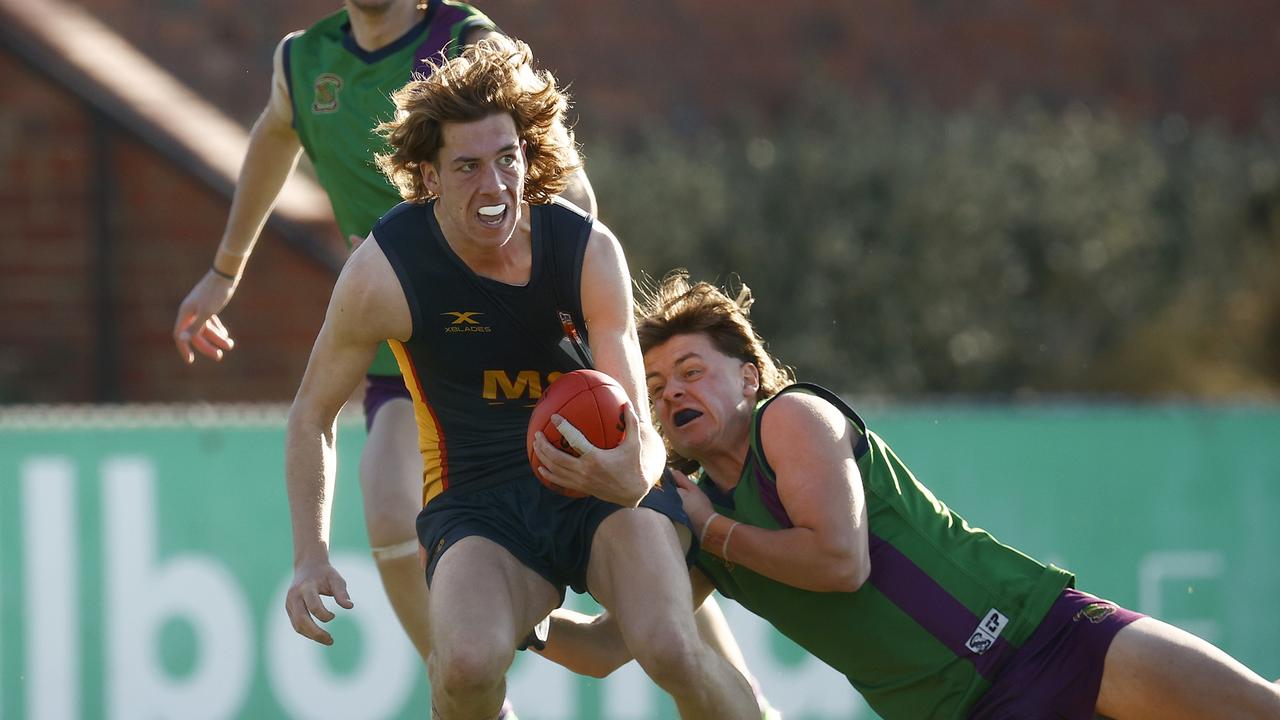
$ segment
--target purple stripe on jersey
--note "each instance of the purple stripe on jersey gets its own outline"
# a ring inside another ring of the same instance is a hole
[[[439,56],[451,39],[453,26],[467,16],[464,12],[452,6],[436,3],[433,9],[427,34],[415,54],[414,72],[425,73],[429,71],[429,66],[441,61]]]
[[[871,532],[870,537],[871,575],[869,579],[873,586],[905,613],[957,656],[973,663],[978,673],[989,681],[1015,650],[1003,637],[997,638],[991,648],[981,655],[974,653],[965,646],[977,628],[980,619],[905,555],[887,541]]]
[[[781,529],[787,529],[794,526],[780,499],[776,484],[762,469],[758,463],[752,463],[755,478],[761,500],[765,508],[779,525]]]

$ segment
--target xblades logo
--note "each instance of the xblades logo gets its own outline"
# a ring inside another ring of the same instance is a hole
[[[476,311],[449,311],[440,314],[454,319],[443,328],[446,333],[479,332],[484,333],[491,332],[491,327],[483,325],[476,318],[484,313]]]
[[[475,311],[467,312],[459,312],[449,311],[441,314],[447,316],[451,316],[455,318],[451,324],[455,325],[464,324],[478,325],[479,321],[475,320],[474,317],[483,314]]]

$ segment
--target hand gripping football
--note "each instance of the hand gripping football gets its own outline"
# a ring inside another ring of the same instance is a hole
[[[552,445],[575,456],[580,455],[562,436],[550,419],[553,414],[558,414],[579,430],[592,445],[605,450],[615,447],[623,440],[626,424],[625,420],[629,399],[624,389],[610,376],[595,370],[583,369],[561,375],[546,390],[534,408],[527,431],[526,446],[531,465],[540,482],[554,491],[572,497],[585,497],[584,493],[562,487],[545,479],[538,470],[541,464],[533,450],[534,433],[541,431]]]

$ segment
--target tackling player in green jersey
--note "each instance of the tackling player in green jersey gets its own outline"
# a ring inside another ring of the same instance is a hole
[[[837,396],[820,387],[797,382],[767,354],[747,315],[752,299],[745,286],[734,298],[708,283],[691,284],[685,273],[672,273],[638,310],[638,329],[654,416],[675,458],[700,471],[697,484],[677,473],[685,508],[701,540],[700,558],[691,572],[696,603],[717,588],[844,675],[885,720],[939,718],[1090,719],[1099,714],[1114,718],[1280,718],[1280,690],[1211,644],[1174,627],[1074,589],[1072,574],[1040,563],[971,526],[916,479],[896,453]],[[557,610],[543,654],[580,672],[603,676],[626,660],[627,653],[608,614],[595,618]]]

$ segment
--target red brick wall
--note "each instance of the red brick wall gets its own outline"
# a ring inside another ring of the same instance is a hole
[[[544,64],[572,83],[583,117],[580,137],[586,142],[634,123],[712,123],[745,107],[769,117],[794,97],[797,79],[817,69],[836,90],[857,96],[926,101],[945,107],[963,106],[982,96],[1008,103],[1029,93],[1057,103],[1079,102],[1115,108],[1142,119],[1180,111],[1195,120],[1223,117],[1239,128],[1252,127],[1280,90],[1280,5],[1270,1],[1046,0],[963,2],[956,0],[811,0],[748,4],[718,0],[607,3],[596,0],[482,0],[478,3],[509,32],[530,41]],[[168,336],[178,301],[206,267],[222,227],[229,203],[128,135],[111,129],[114,255],[120,399],[132,401],[228,400],[285,401],[293,394],[333,281],[328,272],[285,246],[278,234],[267,231],[240,293],[224,316],[241,345],[220,366],[203,360],[190,369],[179,363]],[[91,116],[78,101],[0,53],[0,347],[0,402],[73,402],[99,399],[95,378],[96,344],[92,202]],[[251,122],[267,97],[271,52],[279,37],[338,7],[336,0],[266,3],[243,0],[150,4],[111,0],[84,0],[85,6],[166,68],[245,123]]]
[[[1252,128],[1268,102],[1280,96],[1280,3],[1269,0],[1124,0],[797,0],[751,3],[734,0],[668,0],[664,2],[601,2],[597,0],[476,0],[507,32],[527,40],[548,66],[572,82],[590,133],[610,132],[617,123],[715,120],[744,106],[772,114],[793,97],[798,78],[818,69],[833,86],[856,95],[922,100],[944,107],[964,106],[980,96],[1011,101],[1031,93],[1054,103],[1078,101],[1148,119],[1177,111],[1197,120],[1221,117],[1240,128]],[[84,0],[84,5],[158,61],[248,124],[266,101],[272,47],[286,31],[304,27],[340,4],[334,0],[269,3],[229,0],[194,3],[142,4],[115,0]]]
[[[108,178],[95,177],[91,123],[102,122],[73,97],[6,54],[0,57],[0,164],[0,368],[0,402],[87,402],[99,399],[95,368],[100,354],[94,274],[107,271],[116,284],[116,301],[111,314],[118,340],[119,400],[138,402],[195,400],[226,401],[288,401],[293,395],[334,280],[330,272],[288,246],[270,228],[264,233],[240,291],[223,317],[241,345],[223,363],[201,362],[190,368],[180,362],[169,335],[179,301],[208,266],[230,203],[133,137],[113,127],[107,134],[111,160]],[[114,240],[111,266],[97,268],[91,183],[110,182],[110,225]]]

